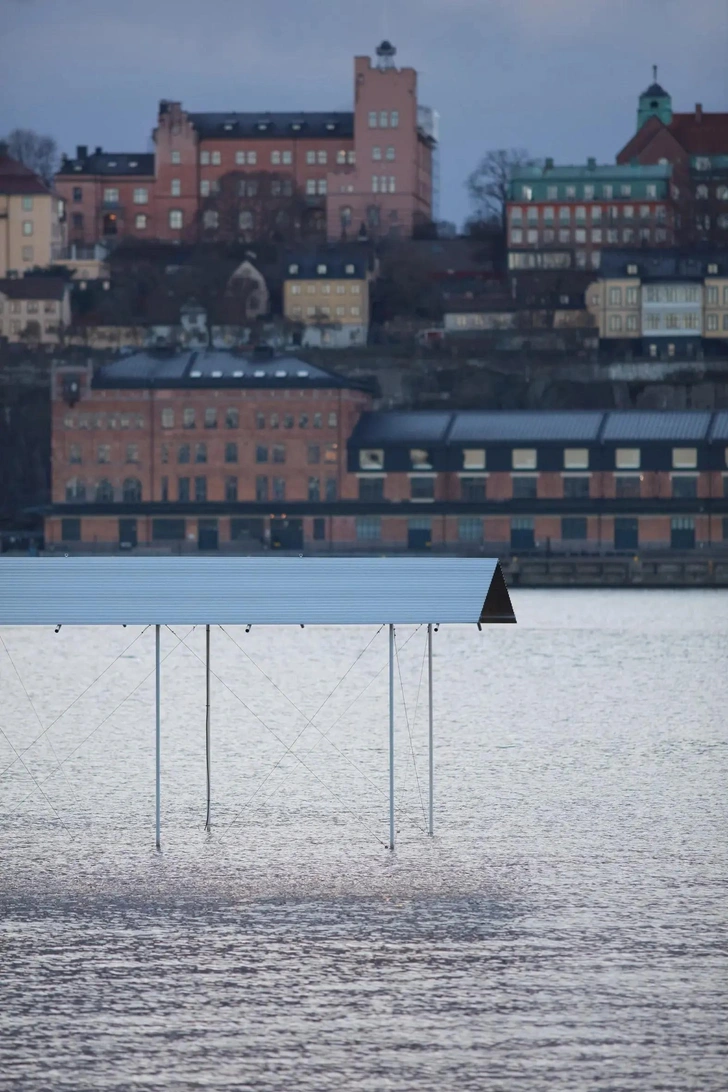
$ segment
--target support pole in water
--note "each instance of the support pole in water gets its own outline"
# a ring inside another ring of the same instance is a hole
[[[160,632],[161,626],[156,624],[156,662],[155,666],[156,692],[156,849],[161,851],[161,666],[160,649],[161,643]]]
[[[394,792],[394,641],[395,637],[394,625],[390,623],[389,630],[389,794],[390,798],[389,802],[390,850],[394,850],[395,846]]]
[[[433,740],[433,649],[432,645],[433,627],[431,623],[427,626],[428,642],[428,699],[429,723],[429,835],[433,835],[434,831],[434,763]]]
[[[206,721],[205,725],[206,741],[206,774],[207,804],[205,829],[209,831],[211,827],[211,748],[210,725],[210,625],[206,625]]]

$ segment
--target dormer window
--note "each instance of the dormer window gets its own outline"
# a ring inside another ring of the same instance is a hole
[[[334,131],[336,128],[336,124],[331,122],[330,122],[326,124],[326,129],[329,131]]]
[[[130,168],[134,168],[138,166],[138,161],[136,160],[130,160],[129,162],[129,166]]]
[[[257,129],[260,131],[266,131],[269,127],[267,122],[259,122],[257,125]]]
[[[318,264],[316,268],[317,274],[326,275],[327,271],[327,266],[324,264]]]
[[[108,160],[107,166],[110,167],[116,167],[117,165],[117,161],[113,160],[109,161]]]
[[[300,131],[302,127],[300,123],[292,123],[291,127],[293,131]]]
[[[463,469],[468,470],[485,470],[486,462],[486,454],[484,449],[463,449]]]
[[[359,467],[363,470],[383,470],[384,466],[384,451],[381,449],[362,449],[359,453]]]
[[[299,272],[299,268],[298,264],[289,264],[289,274],[293,275],[297,275]]]
[[[718,275],[718,267],[717,263],[710,263],[708,266],[708,275]]]
[[[638,272],[638,268],[636,264],[630,263],[627,267],[627,271],[628,275],[636,276]]]
[[[353,264],[347,264],[345,267],[345,273],[349,275],[350,275],[354,274],[355,270],[355,268]]]
[[[410,449],[410,459],[413,470],[428,470],[432,469],[431,459],[428,451],[424,449]]]

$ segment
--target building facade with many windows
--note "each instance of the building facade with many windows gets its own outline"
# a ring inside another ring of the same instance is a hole
[[[0,145],[0,277],[21,277],[29,270],[37,266],[47,268],[63,247],[65,219],[64,202],[50,190],[38,175],[5,153]]]
[[[644,167],[632,165],[599,166],[591,158],[584,167],[554,165],[553,160],[546,159],[544,167],[519,167],[512,175],[507,206],[509,268],[514,269],[599,268],[604,249],[634,246],[656,248],[672,246],[674,225],[671,185],[672,168],[666,164]]]
[[[56,180],[69,212],[69,243],[85,245],[131,237],[183,242],[326,234],[337,241],[342,235],[411,234],[415,224],[432,218],[432,150],[437,140],[418,114],[415,70],[393,66],[394,48],[382,42],[376,66],[366,57],[354,58],[354,112],[227,112],[203,113],[186,111],[180,102],[163,100],[159,106],[153,154],[120,154],[79,146],[74,158],[65,158]]]

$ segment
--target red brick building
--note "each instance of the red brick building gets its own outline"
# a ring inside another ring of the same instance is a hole
[[[85,245],[131,237],[184,242],[221,239],[249,239],[285,235],[355,236],[363,226],[369,234],[411,234],[416,223],[432,219],[432,156],[436,141],[431,114],[418,107],[415,70],[393,66],[394,48],[382,42],[376,67],[368,57],[355,57],[354,112],[226,113],[188,113],[179,102],[160,102],[152,154],[111,153],[79,145],[74,158],[65,158],[56,179],[57,190],[67,202],[70,244]]]

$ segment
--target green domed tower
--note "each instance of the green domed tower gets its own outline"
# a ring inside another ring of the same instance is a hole
[[[640,95],[637,116],[637,131],[641,128],[650,117],[657,116],[665,125],[669,125],[672,119],[672,97],[657,82],[657,66],[653,65],[653,83]]]

